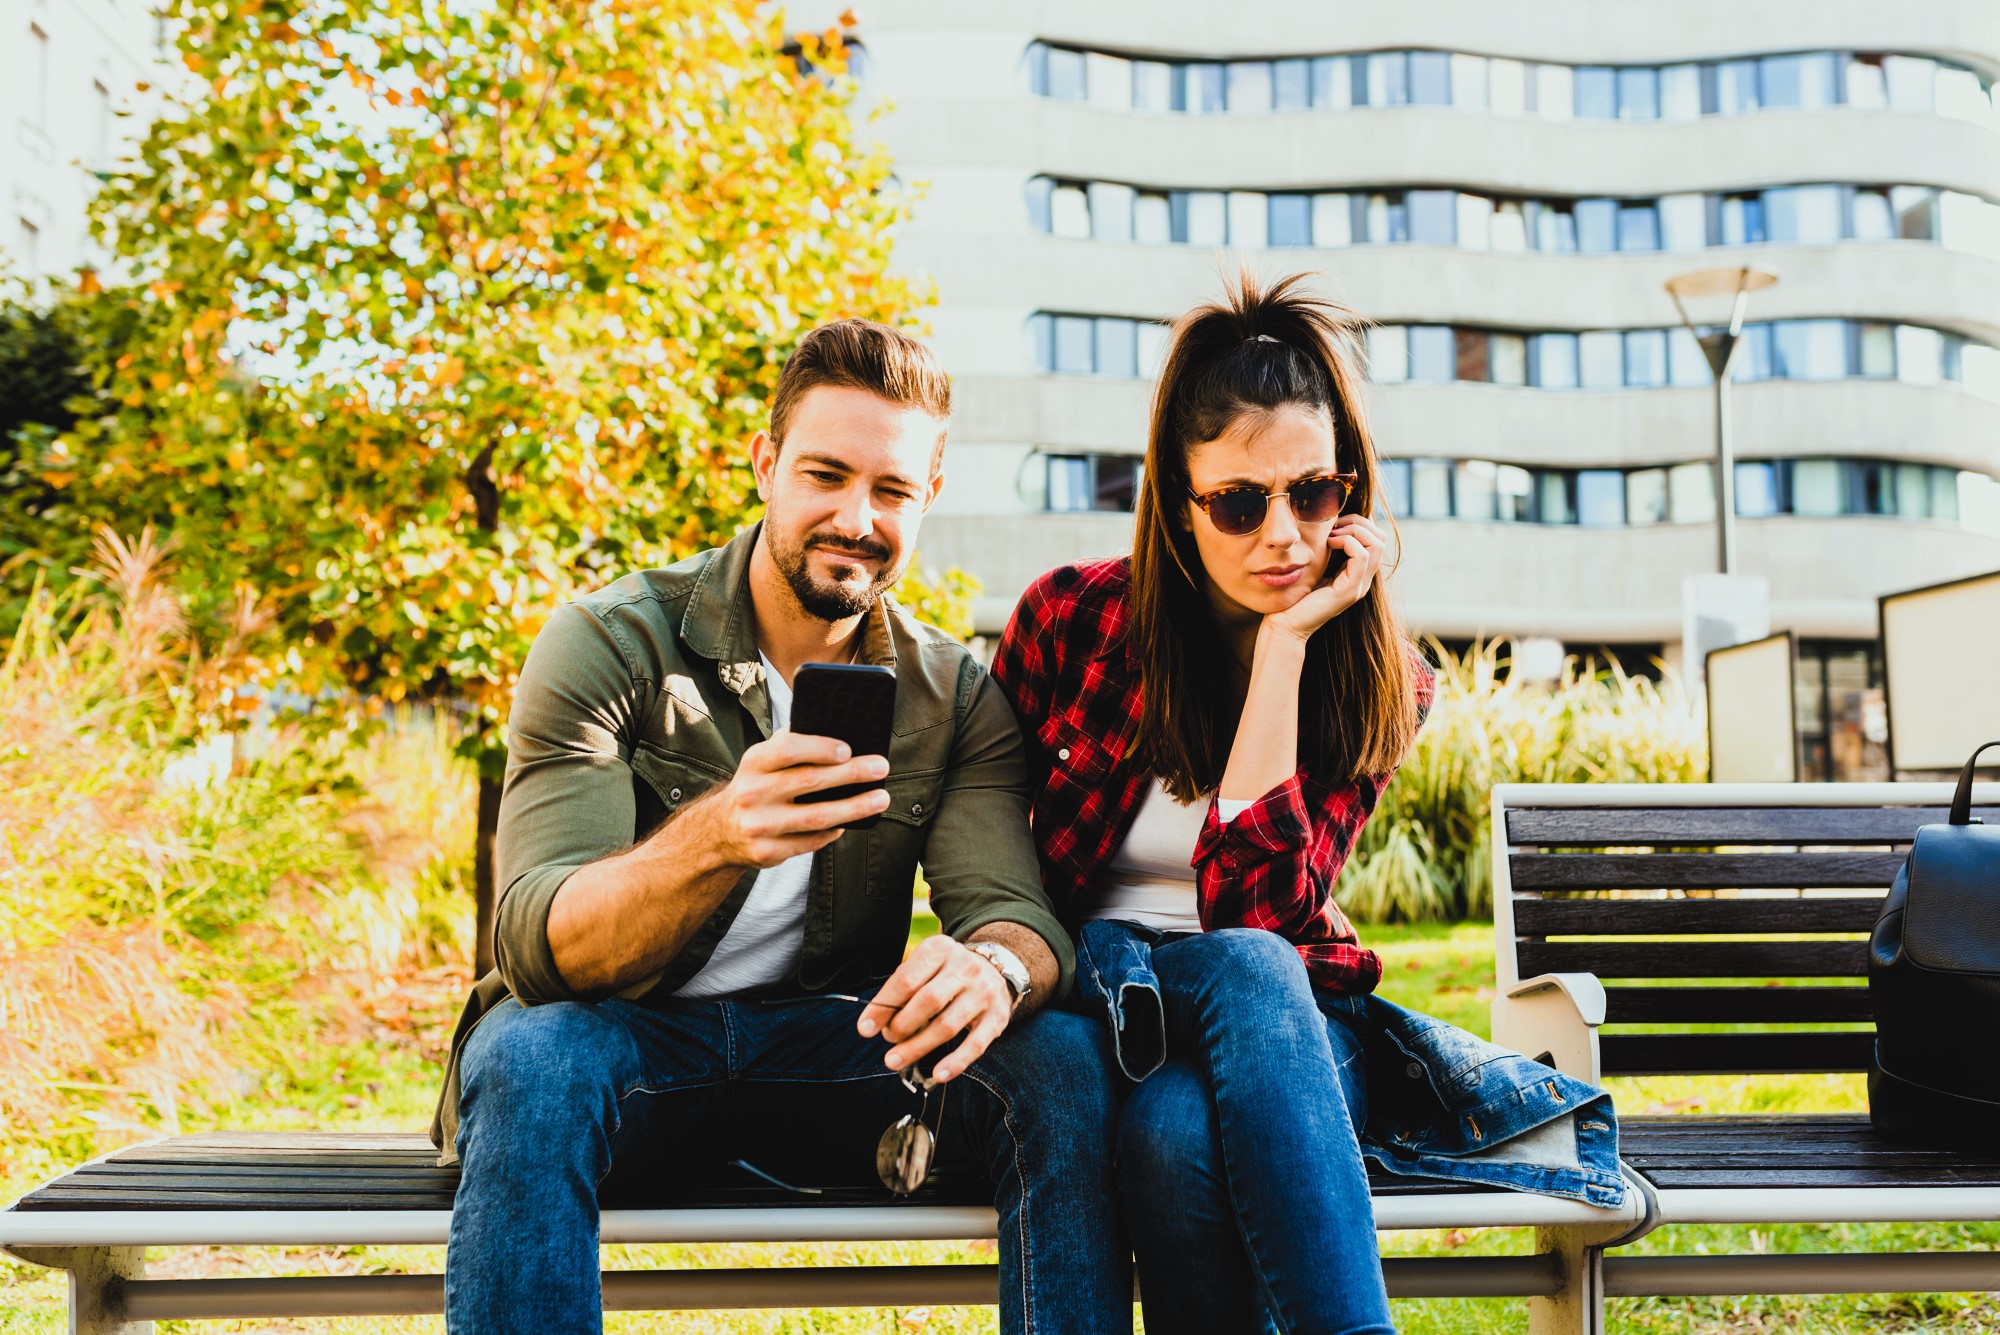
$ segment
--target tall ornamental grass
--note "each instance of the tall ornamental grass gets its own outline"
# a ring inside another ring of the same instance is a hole
[[[35,588],[0,664],[0,1178],[45,1154],[73,1155],[93,1137],[176,1130],[191,1111],[204,1119],[259,1091],[269,1070],[397,972],[464,957],[472,791],[448,729],[406,726],[345,747],[282,727],[228,731],[224,721],[243,707],[229,685],[256,666],[230,660],[231,645],[249,640],[257,610],[240,608],[242,636],[207,657],[198,652],[164,578],[169,557],[147,534],[134,543],[101,537],[95,568],[62,589]]]
[[[1509,782],[1692,782],[1706,777],[1706,724],[1674,675],[1659,683],[1627,675],[1614,663],[1600,670],[1570,658],[1559,681],[1548,685],[1501,677],[1500,642],[1491,642],[1457,656],[1439,650],[1438,697],[1413,751],[1395,776],[1335,890],[1340,905],[1355,919],[1373,922],[1441,920],[1485,916],[1491,911],[1490,796],[1493,784]]]

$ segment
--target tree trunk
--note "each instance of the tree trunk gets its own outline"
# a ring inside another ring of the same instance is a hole
[[[475,853],[476,941],[475,973],[481,978],[494,967],[493,935],[494,931],[495,893],[493,850],[501,799],[502,780],[483,776],[479,779],[477,830]]]
[[[475,858],[476,940],[475,962],[476,976],[482,977],[494,967],[493,937],[496,900],[493,849],[500,807],[502,780],[498,773],[489,777],[490,758],[481,756]],[[470,463],[463,478],[473,500],[477,526],[486,533],[497,532],[500,513],[500,493],[492,472],[493,446],[489,442]]]

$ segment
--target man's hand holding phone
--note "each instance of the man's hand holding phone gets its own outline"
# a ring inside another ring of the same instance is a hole
[[[745,750],[732,780],[688,812],[712,823],[713,845],[728,864],[762,869],[775,867],[792,857],[819,851],[840,837],[843,825],[880,815],[890,802],[887,790],[876,786],[853,796],[822,802],[799,802],[799,797],[849,784],[877,784],[887,776],[890,762],[882,755],[853,756],[847,744],[834,738],[783,731]]]

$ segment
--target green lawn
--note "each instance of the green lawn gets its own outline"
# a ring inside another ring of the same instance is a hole
[[[242,1127],[415,1131],[427,1124],[437,1075],[435,1046],[379,1035],[330,1048],[272,1077],[266,1095],[235,1108],[230,1123]],[[1833,1335],[1912,1331],[2000,1332],[2000,1311],[1989,1297],[1953,1295],[1612,1301],[1609,1326],[1616,1332],[1826,1332]],[[1484,1034],[1493,987],[1489,925],[1371,928],[1365,935],[1385,956],[1384,996]],[[1951,1226],[1805,1226],[1662,1229],[1640,1243],[1632,1254],[1773,1251],[1990,1249],[2000,1244],[2000,1225]],[[1611,1082],[1622,1112],[1845,1111],[1866,1106],[1861,1081],[1855,1077],[1642,1079]],[[994,1328],[991,1308],[613,1315],[607,1330],[749,1334],[753,1332],[975,1332]],[[989,1243],[606,1248],[608,1268],[660,1268],[696,1265],[937,1263],[991,1260]],[[241,1251],[160,1248],[149,1258],[159,1277],[435,1271],[443,1265],[441,1248],[350,1248]],[[1471,1335],[1526,1331],[1525,1305],[1513,1300],[1397,1301],[1396,1319],[1404,1332]],[[62,1328],[60,1285],[51,1273],[0,1259],[0,1335],[51,1335]],[[1518,1254],[1530,1249],[1531,1237],[1520,1229],[1384,1235],[1385,1250],[1395,1255]],[[371,1319],[345,1322],[161,1324],[160,1331],[252,1331],[441,1332],[440,1319]],[[10,1196],[31,1183],[32,1166],[16,1160],[0,1188]],[[436,1006],[447,1013],[453,998],[440,994]]]

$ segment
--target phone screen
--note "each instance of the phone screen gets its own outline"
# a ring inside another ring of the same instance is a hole
[[[846,743],[854,756],[888,755],[893,723],[896,678],[892,669],[870,665],[806,663],[794,675],[790,728],[795,733],[831,737]],[[879,782],[843,785],[808,794],[797,799],[802,802],[824,802],[849,797],[884,786]],[[841,827],[861,830],[872,827],[881,818],[874,816]]]

